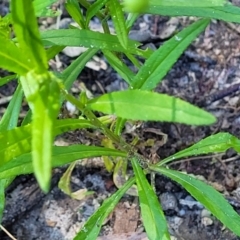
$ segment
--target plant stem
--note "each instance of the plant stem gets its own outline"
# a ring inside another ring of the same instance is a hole
[[[110,34],[109,26],[108,25],[107,21],[109,17],[110,16],[106,16],[100,11],[99,10],[96,14],[96,15],[101,21],[102,26],[104,31],[104,33],[106,33]],[[91,7],[91,4],[85,0],[78,0],[80,4],[86,8],[86,9],[90,9],[88,8]]]
[[[121,137],[117,135],[109,129],[100,121],[98,119],[93,113],[91,110],[86,108],[84,104],[83,104],[75,98],[75,97],[68,93],[68,91],[62,88],[64,87],[60,86],[61,88],[61,90],[67,100],[77,107],[91,122],[94,125],[100,129],[101,129],[104,134],[116,144],[117,144],[119,148],[128,152],[133,152],[133,146],[132,146],[124,141]]]

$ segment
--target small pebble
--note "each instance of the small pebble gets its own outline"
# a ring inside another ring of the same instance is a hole
[[[77,109],[76,110],[76,106],[71,103],[67,101],[66,104],[66,108],[71,116],[72,115],[73,115]]]
[[[167,192],[160,195],[160,200],[163,210],[177,210],[178,208],[177,204],[178,206],[177,200],[174,194]]]
[[[191,199],[186,197],[185,199],[180,199],[179,202],[181,205],[189,207],[189,209],[191,209],[195,206],[196,206],[200,209],[204,208],[203,207],[200,203],[192,199],[191,201]]]
[[[180,216],[184,216],[186,213],[187,212],[183,209],[180,210],[178,215]]]
[[[209,226],[213,224],[213,220],[211,218],[207,217],[203,217],[201,220],[201,223],[205,226]]]
[[[210,217],[211,216],[211,212],[206,209],[203,209],[201,212],[201,216],[202,218],[206,217]]]

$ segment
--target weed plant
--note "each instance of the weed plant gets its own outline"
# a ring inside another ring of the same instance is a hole
[[[147,1],[141,0],[99,0],[95,1],[79,0],[66,0],[65,7],[72,19],[77,23],[78,27],[70,25],[68,29],[60,29],[39,31],[38,17],[54,17],[60,13],[52,11],[50,7],[56,0],[11,0],[11,13],[0,18],[0,67],[8,71],[8,76],[0,78],[0,86],[17,79],[18,85],[0,122],[0,216],[3,212],[5,201],[5,189],[17,175],[33,173],[43,191],[48,192],[50,184],[52,168],[71,164],[59,183],[60,188],[72,197],[76,197],[69,187],[69,181],[75,161],[98,156],[104,157],[106,169],[113,172],[114,180],[120,172],[126,183],[118,186],[118,190],[104,202],[101,206],[89,219],[74,239],[79,240],[87,239],[92,240],[97,238],[103,222],[126,192],[136,186],[140,204],[142,221],[149,240],[170,239],[165,216],[153,187],[145,176],[149,174],[160,174],[175,181],[188,191],[194,198],[200,202],[231,231],[240,236],[240,217],[219,192],[193,176],[169,168],[168,164],[188,156],[223,152],[232,147],[240,153],[240,140],[228,133],[218,133],[210,136],[185,149],[154,164],[148,159],[138,154],[137,149],[123,139],[122,132],[127,121],[148,121],[171,122],[193,125],[210,125],[216,121],[216,117],[202,109],[178,98],[153,91],[189,45],[208,26],[212,19],[240,23],[240,9],[225,0],[203,0],[199,1],[187,0],[151,0]],[[144,13],[167,16],[197,16],[197,20],[176,34],[155,51],[149,49],[143,50],[140,43],[128,38],[128,34],[136,20]],[[129,86],[127,90],[113,92],[89,99],[83,90],[78,98],[70,94],[69,90],[89,60],[97,53],[103,54],[109,64]],[[57,135],[76,129],[99,129],[107,140],[102,146],[73,145],[69,146],[54,146],[53,141]],[[49,71],[48,61],[68,46],[82,46],[88,49],[61,72]],[[77,107],[81,114],[80,118],[59,119],[60,109],[64,101],[68,101]],[[94,16],[101,21],[104,33],[96,32],[90,29],[89,23]],[[19,113],[24,99],[26,99],[30,109],[19,126]],[[123,56],[129,59],[137,70],[136,74],[125,64],[119,56]],[[126,168],[129,161],[134,171],[134,176],[128,178]],[[109,19],[113,22],[116,34],[111,34],[109,28]],[[101,112],[102,117],[97,117],[96,112]],[[138,59],[144,59],[143,65]]]

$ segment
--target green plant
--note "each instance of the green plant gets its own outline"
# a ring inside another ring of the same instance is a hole
[[[209,113],[180,99],[163,94],[159,94],[152,91],[160,82],[185,49],[206,27],[212,18],[240,23],[240,9],[222,0],[208,1],[196,1],[186,0],[180,2],[176,0],[149,0],[144,8],[137,8],[128,0],[127,10],[169,16],[194,15],[202,18],[181,31],[154,52],[150,49],[142,50],[139,43],[128,38],[128,33],[140,13],[127,13],[126,19],[121,3],[117,0],[99,0],[91,4],[85,0],[67,0],[65,6],[68,12],[80,28],[53,30],[39,32],[36,17],[56,14],[47,8],[56,0],[11,0],[11,14],[0,19],[1,32],[0,37],[0,67],[14,73],[0,79],[1,86],[17,77],[19,84],[7,109],[0,123],[0,154],[1,158],[0,169],[0,211],[2,216],[5,199],[5,189],[17,175],[30,173],[34,173],[43,191],[48,192],[51,175],[51,169],[86,157],[105,156],[106,168],[114,171],[115,176],[120,171],[126,178],[126,166],[127,160],[131,161],[135,176],[129,179],[119,190],[106,200],[93,216],[88,220],[84,227],[74,239],[96,239],[104,220],[128,189],[136,183],[138,191],[143,222],[149,239],[170,239],[165,218],[152,186],[147,182],[146,175],[153,172],[164,175],[177,182],[208,209],[226,226],[240,237],[240,217],[220,194],[211,187],[189,175],[167,168],[168,163],[187,156],[217,152],[223,152],[229,148],[233,148],[240,153],[240,140],[227,133],[219,133],[211,136],[155,164],[151,164],[149,160],[138,154],[134,146],[124,141],[120,134],[127,120],[156,121],[165,121],[196,125],[207,125],[215,122],[215,117]],[[93,99],[89,100],[83,91],[77,100],[68,91],[87,62],[99,51],[103,53],[111,66],[129,85],[129,90],[109,93]],[[102,147],[79,145],[64,147],[53,146],[53,141],[56,136],[64,132],[81,128],[101,130],[107,140]],[[61,73],[48,72],[48,61],[66,46],[83,46],[89,48]],[[76,106],[82,113],[82,119],[57,119],[63,100],[67,100]],[[26,97],[30,110],[21,124],[17,127],[18,119],[23,96]],[[95,32],[89,29],[89,21],[94,16],[98,17],[102,22],[104,33]],[[135,66],[138,70],[137,74],[133,73],[119,57],[119,53],[127,57]],[[71,173],[72,165],[60,185],[66,193],[71,194],[68,184],[68,177]],[[107,19],[111,17],[114,24],[117,35],[110,35]],[[105,117],[97,118],[93,111],[97,111],[107,114]],[[110,157],[120,157],[116,165],[108,161]],[[16,38],[11,38],[11,28],[9,24],[12,24]],[[145,61],[142,66],[137,57],[142,57]],[[116,121],[111,120],[108,115],[116,115]],[[86,9],[86,16],[82,12],[80,6]]]

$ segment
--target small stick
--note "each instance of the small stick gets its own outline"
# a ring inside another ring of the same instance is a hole
[[[208,155],[204,156],[198,155],[200,156],[192,157],[180,160],[175,160],[177,161],[171,162],[167,165],[170,166],[174,164],[177,164],[189,161],[197,160],[201,159],[205,159],[214,157],[218,157],[223,155],[223,153],[219,153],[219,154]]]
[[[1,224],[0,227],[12,240],[18,240],[10,233],[9,233]]]
[[[240,90],[240,83],[236,83],[238,84],[235,84],[227,88],[220,91],[219,91],[208,98],[207,103],[209,104],[218,100],[223,99],[223,98],[232,94]]]

